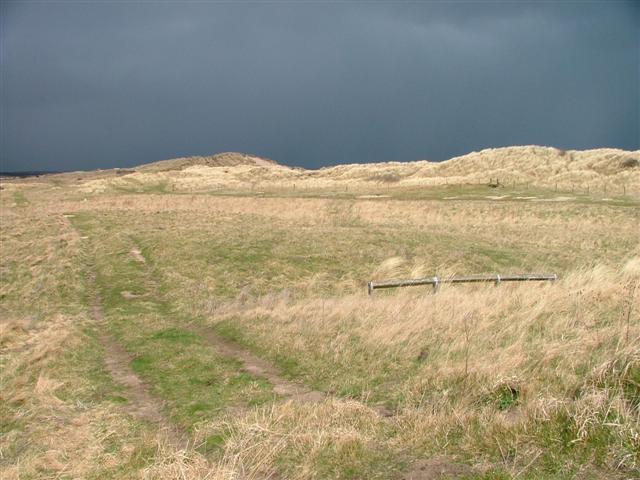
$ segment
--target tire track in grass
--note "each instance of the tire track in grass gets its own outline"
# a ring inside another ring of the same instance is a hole
[[[91,314],[95,323],[99,328],[98,339],[104,351],[104,361],[106,369],[113,380],[126,388],[122,396],[127,400],[119,406],[121,410],[141,421],[155,425],[173,447],[180,448],[188,443],[188,436],[163,414],[164,403],[152,395],[149,385],[143,382],[131,368],[130,363],[134,358],[107,332],[107,322],[104,315],[101,298],[97,292],[96,273],[92,272],[88,275],[91,288],[96,291],[92,299]],[[63,215],[64,222],[78,240],[83,240],[76,228],[69,220],[74,215]]]
[[[78,218],[78,231],[90,233],[86,238],[95,237],[94,270],[93,279],[95,295],[93,312],[97,323],[103,325],[101,339],[108,354],[106,363],[112,376],[129,390],[132,404],[126,406],[129,413],[157,425],[174,438],[199,439],[197,431],[190,431],[194,425],[216,418],[224,411],[246,408],[254,403],[258,405],[273,399],[272,386],[267,382],[241,370],[239,362],[220,355],[198,334],[184,328],[187,320],[173,314],[171,306],[164,298],[160,286],[153,275],[153,266],[149,266],[142,251],[134,248],[136,242],[121,235],[103,242],[102,230],[94,228],[105,224],[90,216]]]
[[[238,361],[243,365],[243,370],[254,376],[268,381],[273,386],[274,392],[283,397],[284,399],[302,403],[318,403],[329,397],[327,393],[311,389],[303,384],[290,381],[282,377],[275,366],[238,345],[223,338],[209,328],[193,325],[189,326],[190,330],[202,337],[217,352],[224,357]]]
[[[278,368],[268,361],[254,354],[246,348],[219,335],[213,329],[192,323],[183,327],[187,330],[200,337],[221,356],[230,360],[237,361],[243,365],[242,370],[258,378],[268,381],[273,387],[274,392],[282,397],[282,401],[291,401],[299,403],[318,403],[334,397],[328,393],[310,388],[302,383],[289,380],[282,376]],[[138,245],[129,251],[132,256],[148,274],[150,269],[149,264]],[[390,417],[396,414],[385,405],[370,405],[372,409],[382,417]],[[121,292],[126,297],[127,292]],[[152,281],[157,283],[156,279]]]
[[[272,384],[274,392],[282,396],[284,401],[291,401],[301,403],[318,403],[328,399],[337,398],[326,392],[312,389],[302,383],[292,381],[284,378],[276,366],[264,359],[255,355],[251,352],[238,344],[223,338],[210,328],[193,324],[189,326],[190,330],[205,339],[221,356],[241,362],[245,371],[256,377],[266,380]],[[368,406],[382,417],[393,417],[396,413],[385,405],[378,404]]]
[[[192,323],[184,326],[186,330],[200,337],[222,357],[241,363],[243,366],[241,371],[248,373],[255,377],[268,381],[273,387],[275,393],[281,396],[285,400],[290,400],[302,403],[319,403],[328,397],[327,393],[311,389],[302,384],[288,380],[281,376],[277,368],[265,360],[255,355],[239,345],[225,339],[210,329]],[[146,275],[150,274],[147,260],[138,245],[130,250],[131,257],[144,269]],[[127,292],[122,292],[124,297],[128,298]]]
[[[115,382],[125,386],[124,396],[128,401],[120,406],[126,413],[140,420],[153,424],[166,435],[167,440],[175,447],[183,447],[188,441],[186,434],[170,421],[163,413],[164,403],[151,394],[150,387],[139,378],[129,365],[133,358],[106,330],[106,322],[101,305],[100,297],[96,293],[92,307],[93,319],[100,328],[99,340],[104,350],[104,360],[106,368]]]
[[[241,363],[240,371],[259,379],[266,380],[272,387],[274,392],[280,397],[279,401],[292,401],[298,403],[318,403],[334,397],[328,393],[312,389],[300,382],[295,382],[284,377],[276,366],[264,359],[254,354],[246,348],[217,334],[213,329],[193,322],[183,323],[180,328],[199,337],[210,348],[221,357],[231,361]],[[144,250],[134,239],[130,237],[131,245],[127,249],[130,256],[138,266],[139,270],[145,278],[139,280],[156,289],[160,288],[153,261],[145,257]],[[369,406],[381,416],[389,416],[394,415],[388,408],[382,405]],[[139,297],[148,295],[135,295],[123,289],[120,293],[125,300],[134,300]]]

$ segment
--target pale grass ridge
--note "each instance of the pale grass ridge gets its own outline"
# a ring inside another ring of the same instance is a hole
[[[194,157],[164,161],[139,167],[132,172],[112,178],[101,178],[85,180],[79,188],[84,192],[102,192],[112,189],[138,188],[144,185],[156,185],[164,190],[184,192],[201,192],[219,189],[237,189],[254,191],[280,189],[352,191],[367,191],[376,186],[410,187],[477,184],[485,184],[492,180],[508,186],[531,186],[560,189],[564,191],[589,189],[606,193],[636,195],[640,195],[640,151],[631,152],[608,148],[580,151],[565,151],[550,147],[532,146],[518,146],[482,150],[441,162],[420,161],[341,165],[314,170],[285,167],[274,162],[243,154],[229,153],[211,157]]]

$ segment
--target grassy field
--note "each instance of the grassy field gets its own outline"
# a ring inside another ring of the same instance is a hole
[[[169,183],[136,181],[125,187],[96,191],[44,179],[34,182],[4,183],[0,192],[2,223],[1,303],[2,407],[0,470],[3,478],[440,479],[559,479],[640,478],[640,207],[638,197],[578,194],[537,187],[492,189],[485,185],[388,186],[336,189],[214,189],[197,193],[175,192]],[[367,280],[470,273],[512,273],[554,271],[561,279],[551,284],[445,285],[435,296],[427,286],[366,294]]]

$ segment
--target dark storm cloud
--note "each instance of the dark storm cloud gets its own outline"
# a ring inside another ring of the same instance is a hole
[[[542,144],[568,148],[616,147],[638,150],[640,94],[639,40],[640,10],[635,2],[545,3],[300,3],[284,2],[226,3],[2,2],[2,170],[69,169],[122,166],[178,156],[231,150],[252,152],[286,163],[314,167],[332,163],[382,160],[441,159],[487,147],[516,144]]]

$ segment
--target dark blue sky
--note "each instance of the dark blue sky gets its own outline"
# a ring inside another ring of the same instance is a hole
[[[638,150],[640,135],[640,2],[309,2],[58,2],[1,1],[1,170],[87,169],[138,164],[168,158],[233,150],[259,154],[287,164],[314,167],[336,163],[446,158],[482,148],[509,145],[540,144],[575,149],[610,146]]]

